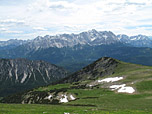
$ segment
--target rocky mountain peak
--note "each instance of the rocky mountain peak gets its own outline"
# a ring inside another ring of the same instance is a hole
[[[130,36],[130,37],[126,35],[122,34],[121,35],[117,35],[117,36],[120,41],[120,42],[131,45],[131,46],[138,47],[152,47],[152,41],[148,36],[139,34],[139,35],[134,36]]]
[[[91,30],[86,32],[83,32],[79,34],[63,34],[52,36],[47,35],[43,37],[39,36],[32,41],[27,44],[25,44],[25,46],[26,48],[31,50],[32,49],[36,50],[42,48],[42,49],[52,47],[62,48],[63,47],[74,47],[74,46],[79,44],[84,45],[88,44],[91,45],[97,45],[108,44],[115,43],[117,40],[117,38],[112,32],[108,31],[99,32],[94,29]]]
[[[135,36],[131,36],[130,39],[133,40],[148,40],[149,41],[150,40],[147,36],[139,34],[140,35]]]
[[[28,41],[24,40],[11,39],[7,41],[0,41],[0,47],[2,48],[3,46],[3,49],[10,49],[14,47],[21,46],[19,45],[23,45],[28,42],[30,41],[26,40]]]
[[[86,67],[85,67],[79,71],[78,71],[62,80],[61,83],[70,83],[75,82],[82,81],[90,79],[92,79],[90,80],[105,76],[106,75],[110,75],[114,73],[114,68],[118,66],[116,65],[120,62],[112,58],[108,57],[103,57],[99,59]]]
[[[32,61],[25,59],[20,58],[18,59],[0,59],[0,94],[2,90],[3,91],[5,91],[1,93],[6,93],[6,94],[11,93],[15,92],[13,91],[18,91],[21,89],[25,90],[30,88],[34,88],[34,87],[46,85],[58,80],[67,76],[67,72],[63,69],[52,64],[42,61]],[[9,88],[13,89],[8,91],[10,92],[7,93],[7,92]],[[17,86],[18,89],[17,90],[13,87]],[[1,97],[1,94],[0,95]]]
[[[0,42],[0,47],[14,45],[12,46],[17,46],[21,45],[21,46],[23,45],[26,49],[30,50],[47,49],[45,48],[55,47],[59,48],[68,47],[73,47],[79,44],[82,45],[88,45],[92,46],[97,45],[107,45],[116,43],[121,42],[119,43],[128,44],[137,47],[152,47],[151,44],[152,44],[152,40],[150,40],[148,36],[143,35],[131,36],[130,37],[124,34],[121,34],[116,36],[113,32],[109,31],[98,31],[94,29],[84,32],[82,32],[78,34],[61,34],[52,36],[48,35],[44,36],[45,37],[39,36],[34,39],[29,41],[15,40],[11,40],[4,42]],[[139,42],[140,40],[140,44]]]
[[[88,33],[98,33],[98,31],[94,29],[90,30],[89,29]]]

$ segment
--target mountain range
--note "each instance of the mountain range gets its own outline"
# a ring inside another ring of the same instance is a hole
[[[39,36],[32,40],[16,40],[0,41],[0,47],[4,47],[8,46],[8,47],[12,46],[13,47],[21,45],[23,45],[27,48],[32,50],[32,49],[36,50],[41,49],[53,47],[61,48],[66,47],[72,47],[79,44],[82,45],[89,45],[93,46],[96,45],[111,44],[119,42],[133,46],[138,47],[152,47],[152,41],[150,36],[142,35],[132,36],[128,36],[124,34],[115,35],[115,34],[110,31],[97,31],[94,29],[93,29],[86,32],[82,32],[78,34],[61,34],[53,36],[47,35],[43,37],[41,36]]]
[[[55,65],[42,61],[32,61],[25,59],[0,59],[0,96],[7,96],[7,95],[23,91],[34,88],[35,87],[47,85],[58,80],[67,76],[67,71],[62,68],[58,67]]]
[[[152,67],[123,62],[109,57],[102,57],[87,66],[76,72],[69,75],[67,75],[67,71],[61,68],[46,62],[40,60],[36,61],[24,59],[0,59],[0,102],[1,112],[11,112],[15,114],[16,112],[41,113],[53,113],[68,114],[77,113],[81,114],[88,113],[107,113],[112,112],[117,113],[139,113],[149,113],[152,111],[151,107],[152,103],[152,80],[151,82]],[[38,55],[45,57],[45,54],[51,54],[48,52],[56,52],[56,57],[62,53],[63,49],[72,55],[73,55],[67,62],[75,57],[75,60],[79,60],[83,59],[82,61],[91,55],[91,56],[95,58],[103,54],[110,54],[116,57],[120,56],[125,58],[130,56],[133,62],[139,55],[141,61],[142,59],[147,62],[151,55],[145,55],[148,53],[152,53],[151,48],[135,47],[126,46],[123,44],[118,42],[118,43],[93,46],[87,45],[77,45],[73,47],[59,48],[55,47],[46,49],[34,51],[32,56],[40,57]],[[148,59],[144,60],[144,57],[148,57]],[[142,56],[142,54],[146,52],[146,54]],[[60,56],[64,58],[64,60],[66,56]],[[57,57],[56,60],[60,60]],[[48,104],[50,105],[43,105]]]
[[[0,50],[7,49],[15,48],[15,47],[26,44],[28,41],[31,41],[29,40],[19,40],[15,39],[11,39],[7,41],[0,41]]]
[[[39,36],[36,38],[32,40],[22,41],[14,40],[10,40],[9,42],[13,41],[11,42],[13,43],[7,43],[7,41],[5,41],[5,45],[3,48],[4,42],[0,47],[0,58],[26,58],[32,60],[43,60],[63,67],[71,72],[74,72],[80,69],[101,57],[106,57],[106,56],[121,60],[126,62],[130,62],[138,64],[147,65],[152,65],[152,59],[151,61],[152,53],[152,41],[150,37],[149,36],[141,35],[134,36],[120,35],[116,35],[110,31],[97,31],[94,29],[88,31],[77,34],[63,34],[52,36],[47,35],[43,37]],[[10,44],[14,46],[11,48]]]

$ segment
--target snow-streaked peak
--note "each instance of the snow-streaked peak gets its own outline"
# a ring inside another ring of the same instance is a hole
[[[97,33],[98,31],[94,29],[87,31],[90,33]]]
[[[140,35],[133,36],[129,36],[122,34],[118,35],[117,36],[120,42],[131,45],[131,46],[138,47],[152,47],[152,38],[151,40],[148,36],[139,34]]]
[[[56,47],[60,48],[65,47],[72,47],[79,44],[82,45],[95,45],[110,44],[114,43],[118,40],[117,39],[116,35],[109,31],[98,31],[94,29],[93,29],[91,30],[90,30],[86,32],[82,32],[79,34],[61,34],[53,36],[51,36],[47,35],[43,37],[39,36],[29,43],[28,42],[27,47],[30,47],[30,49],[39,49],[43,48]]]
[[[118,42],[121,43],[137,47],[152,47],[152,38],[151,40],[148,36],[142,35],[132,36],[128,36],[124,34],[120,34],[116,36],[113,32],[109,31],[98,31],[94,29],[90,30],[77,34],[71,33],[73,34],[60,34],[52,36],[48,35],[43,36],[45,37],[39,36],[35,38],[36,39],[26,41],[18,40],[11,40],[3,42],[0,41],[0,47],[8,46],[11,47],[15,47],[20,45],[24,45],[25,48],[29,50],[35,50],[48,48],[53,47],[61,48],[66,47],[73,47],[79,44],[80,45],[88,45],[92,46],[97,45],[104,45],[118,43]]]

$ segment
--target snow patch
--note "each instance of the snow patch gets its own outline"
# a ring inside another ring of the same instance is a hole
[[[50,95],[46,98],[50,99],[54,96]]]
[[[137,40],[137,38],[131,38],[133,39],[129,39],[132,40]]]
[[[24,75],[21,81],[21,83],[23,83],[27,77],[27,75],[24,71]]]
[[[67,97],[68,99],[68,96],[64,95],[63,94],[61,99],[60,97],[60,103],[67,103],[68,101]]]
[[[107,82],[108,83],[109,82],[113,82],[118,81],[123,79],[123,77],[112,77],[110,78],[106,78],[102,80],[98,80],[99,83],[103,82]]]
[[[71,113],[65,112],[63,113],[65,114],[69,114]]]
[[[103,38],[107,39],[109,37],[107,35],[103,35]]]
[[[118,90],[118,92],[127,93],[134,93],[135,91],[133,88],[128,86],[129,87],[123,87]]]
[[[10,69],[9,72],[9,77],[10,77],[14,76],[12,74],[12,69]]]
[[[118,89],[126,86],[126,84],[121,84],[123,85],[113,85],[109,87],[113,90],[117,90]]]
[[[76,98],[72,95],[70,95],[71,100],[75,100]]]
[[[89,87],[93,87],[93,85],[89,85]]]
[[[93,38],[89,40],[93,41],[97,38],[93,37],[95,38]]]
[[[66,37],[62,37],[62,39],[67,41],[68,39]]]
[[[49,74],[47,69],[45,69],[47,77],[49,78],[47,79],[50,79]]]
[[[15,72],[16,80],[18,80],[17,68],[16,66]]]
[[[119,93],[134,93],[136,91],[133,89],[133,87],[130,87],[130,86],[126,86],[126,84],[122,84],[122,85],[113,85],[108,88],[111,88],[112,90],[119,90],[117,92],[119,92]],[[126,87],[125,86],[126,86]]]

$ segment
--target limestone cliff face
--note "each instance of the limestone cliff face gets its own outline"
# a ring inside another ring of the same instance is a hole
[[[67,76],[67,72],[63,69],[52,64],[42,61],[32,61],[24,59],[0,59],[0,93],[4,94],[3,95],[11,93],[14,93],[18,91],[23,90],[34,88],[34,87],[46,85],[58,80]]]

